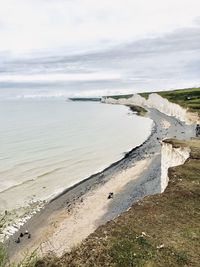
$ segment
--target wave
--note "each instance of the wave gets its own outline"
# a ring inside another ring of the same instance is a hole
[[[7,192],[15,188],[17,188],[23,185],[31,182],[35,180],[34,179],[30,179],[25,181],[24,181],[20,183],[14,184],[11,186],[10,186],[7,188],[1,191],[0,190],[0,194]]]
[[[35,181],[43,177],[51,174],[61,170],[65,168],[66,167],[59,167],[61,168],[56,168],[50,171],[45,172],[40,175],[39,175],[34,178],[29,179],[25,181],[15,184],[14,184],[11,186],[10,186],[7,188],[1,191],[0,190],[0,194],[7,192],[14,189],[15,188],[17,188],[27,184]]]
[[[59,157],[56,155],[46,158],[45,157],[33,160],[24,161],[24,162],[17,163],[8,168],[1,171],[0,170],[0,175],[10,175],[8,174],[12,172],[16,172],[16,171],[18,168],[27,167],[27,169],[25,169],[23,173],[30,172],[34,170],[36,169],[34,168],[28,168],[29,165],[34,166],[35,163],[41,163],[45,162],[48,164],[39,166],[39,168],[45,168],[52,167],[52,165],[51,161],[53,160],[53,165],[56,165],[69,163],[70,159],[66,159],[58,161],[55,160]],[[46,150],[42,150],[41,151],[45,151]],[[40,151],[40,150],[39,150],[36,152]],[[10,158],[12,158],[11,156]],[[49,162],[46,162],[47,161]]]
[[[36,177],[38,178],[35,179],[38,179],[51,174],[61,170],[65,168],[63,167],[59,167],[61,168],[55,168],[54,170],[46,172]]]

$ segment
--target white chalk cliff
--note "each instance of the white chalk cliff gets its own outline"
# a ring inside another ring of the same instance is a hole
[[[162,142],[161,159],[161,192],[163,192],[167,186],[169,181],[168,173],[168,169],[171,167],[173,167],[184,164],[187,159],[188,159],[190,154],[190,150],[189,147],[185,147],[175,148],[170,144],[168,143]]]
[[[132,105],[136,105],[149,108],[154,108],[163,113],[170,116],[173,116],[182,121],[187,123],[188,124],[197,123],[199,122],[199,118],[197,113],[192,113],[177,104],[169,102],[168,100],[155,93],[153,93],[149,95],[148,99],[146,99],[136,94],[129,98],[121,98],[117,100],[112,98],[113,97],[108,97],[102,98],[102,102],[112,104]]]

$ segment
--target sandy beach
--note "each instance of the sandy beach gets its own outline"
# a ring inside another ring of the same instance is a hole
[[[187,126],[173,117],[167,116],[153,109],[148,109],[148,117],[154,121],[154,126],[151,134],[148,139],[140,146],[127,153],[123,159],[113,164],[102,172],[94,175],[76,185],[66,190],[63,194],[45,206],[46,207],[34,216],[16,233],[7,241],[8,252],[11,262],[18,262],[28,252],[30,253],[35,250],[40,254],[51,252],[61,255],[64,251],[68,251],[73,247],[82,241],[99,226],[115,218],[120,214],[125,211],[136,201],[147,195],[159,193],[161,189],[160,173],[161,151],[160,139],[177,137],[179,139],[187,139],[194,135],[194,130],[192,126]],[[23,232],[27,229],[31,234],[31,239],[22,238],[20,243],[16,245],[15,241],[21,232]],[[113,199],[108,199],[109,192],[114,192]]]

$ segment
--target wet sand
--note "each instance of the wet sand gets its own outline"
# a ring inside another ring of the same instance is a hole
[[[46,207],[34,216],[14,235],[7,241],[9,257],[12,262],[17,262],[22,259],[27,251],[30,253],[36,249],[40,255],[51,251],[59,255],[75,246],[83,240],[99,226],[116,217],[120,214],[125,211],[136,201],[147,195],[159,193],[161,189],[160,173],[161,147],[160,140],[166,138],[171,138],[176,137],[180,139],[187,139],[195,135],[193,126],[187,126],[176,119],[165,115],[153,109],[149,109],[148,116],[154,121],[155,125],[149,138],[140,146],[127,153],[123,159],[113,164],[102,172],[94,175],[76,185],[66,190],[63,194],[45,206]],[[16,245],[15,241],[21,232],[23,232],[27,229],[31,234],[31,240],[26,236],[22,238],[20,243]],[[115,193],[113,199],[107,199],[109,192]]]

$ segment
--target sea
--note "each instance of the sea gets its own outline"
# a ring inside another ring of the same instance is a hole
[[[124,154],[145,141],[150,134],[152,126],[152,121],[147,118],[138,116],[130,111],[128,107],[120,105],[112,105],[99,102],[74,102],[67,99],[14,99],[10,100],[0,100],[0,214],[10,214],[9,220],[11,224],[15,222],[16,218],[23,221],[23,217],[29,217],[43,206],[48,201],[62,193],[65,189],[102,170],[114,162],[124,157]]]

